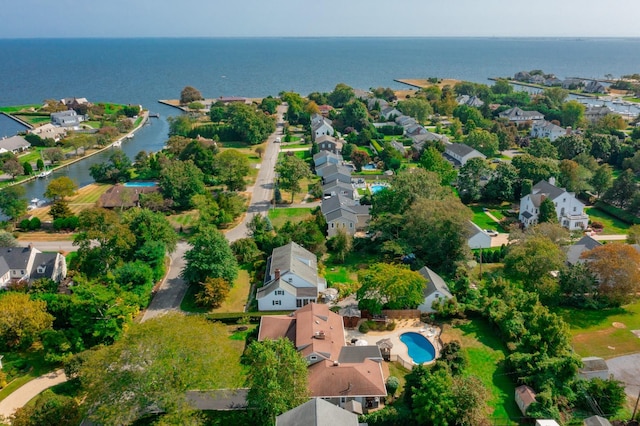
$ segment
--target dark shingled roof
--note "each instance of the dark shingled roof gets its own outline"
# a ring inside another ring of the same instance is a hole
[[[313,426],[358,426],[358,419],[357,415],[349,412],[331,403],[319,398],[313,398],[305,403],[286,412],[276,417],[276,426],[300,426],[304,425]]]
[[[597,415],[584,419],[584,426],[611,426],[611,424],[607,419]]]
[[[572,264],[572,265],[584,261],[581,259],[581,255],[585,252],[589,251],[603,244],[589,236],[585,236],[571,246],[568,247],[567,252],[567,263]]]

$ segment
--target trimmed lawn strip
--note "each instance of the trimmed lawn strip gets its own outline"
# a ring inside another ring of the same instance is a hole
[[[507,352],[502,342],[488,323],[484,319],[475,318],[455,326],[445,324],[442,335],[443,341],[458,340],[467,359],[466,374],[478,377],[488,390],[488,405],[494,412],[489,416],[501,424],[518,424],[514,419],[519,419],[521,415],[514,399],[515,386],[506,373],[504,362]]]
[[[274,227],[280,227],[284,225],[286,221],[290,221],[294,223],[300,222],[311,217],[311,208],[277,208],[275,209],[270,209],[268,212],[268,217]]]
[[[622,221],[595,207],[587,207],[584,212],[588,214],[591,221],[596,221],[600,222],[604,225],[603,234],[618,234],[622,235],[627,234],[630,225],[629,225]]]
[[[0,107],[0,112],[10,113],[9,114],[22,111],[31,109],[31,108],[35,109],[39,109],[43,106],[40,104],[30,104],[28,105],[8,106]]]
[[[640,352],[640,339],[630,331],[640,329],[640,300],[620,308],[592,310],[583,310],[567,308],[558,308],[556,313],[562,316],[565,322],[570,326],[573,348],[581,357],[594,356],[605,358],[611,358],[637,352]],[[617,328],[613,326],[613,322],[624,324],[625,328]]]
[[[484,211],[482,206],[468,206],[473,212],[473,216],[472,221],[482,229],[493,229],[499,232],[505,232],[505,231],[500,224],[489,217]]]

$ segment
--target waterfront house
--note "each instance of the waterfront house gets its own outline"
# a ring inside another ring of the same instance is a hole
[[[367,99],[367,109],[370,111],[374,110],[377,106],[381,111],[389,106],[389,102],[385,100],[380,98],[375,98],[371,97]]]
[[[331,136],[335,133],[334,129],[330,120],[326,118],[319,114],[314,114],[311,119],[311,133],[312,141],[314,141],[321,136],[326,135]]]
[[[606,89],[604,85],[596,80],[593,80],[588,82],[585,86],[583,90],[586,93],[606,93]]]
[[[34,134],[38,136],[43,139],[52,139],[56,142],[58,142],[66,136],[66,129],[56,126],[51,123],[47,123],[43,125],[27,131],[29,133]]]
[[[326,289],[326,281],[318,275],[317,259],[315,255],[293,241],[287,245],[275,248],[267,261],[264,285],[257,292],[258,307],[260,311],[279,310],[293,310],[317,301],[318,294]]]
[[[591,123],[595,123],[597,122],[606,116],[613,113],[613,110],[609,107],[605,105],[600,106],[589,106],[585,111],[584,115],[586,120],[587,120]]]
[[[26,247],[0,247],[0,289],[5,288],[11,281],[32,283],[35,279],[46,278],[59,282],[66,278],[67,270],[65,257],[59,253],[44,253],[30,245]]]
[[[418,310],[427,313],[431,313],[435,311],[432,306],[435,301],[447,300],[453,297],[444,280],[435,272],[426,266],[417,271],[425,278],[426,282],[423,293],[424,293],[424,302],[418,306]]]
[[[526,111],[521,109],[517,107],[513,107],[498,114],[500,118],[504,118],[512,122],[519,123],[529,121],[544,120],[544,115],[537,111]]]
[[[308,377],[309,389],[312,397],[322,398],[331,403],[344,408],[358,406],[375,409],[386,395],[385,380],[389,373],[387,368],[382,361],[382,355],[377,345],[357,346],[347,346],[345,339],[343,320],[341,316],[329,310],[328,305],[311,303],[288,315],[269,315],[261,318],[257,340],[274,339],[285,337],[292,341],[297,350],[308,362]]]
[[[156,185],[148,186],[143,186],[129,187],[121,184],[117,184],[113,186],[103,194],[101,196],[97,203],[98,207],[110,209],[120,208],[121,209],[136,207],[140,207],[140,196],[145,194],[158,193],[160,192],[160,187]]]
[[[66,110],[68,111],[56,112],[51,114],[51,123],[58,126],[68,128],[73,128],[78,127],[81,122],[84,121],[84,116],[78,115],[75,110]]]
[[[456,102],[460,105],[464,105],[472,107],[479,108],[483,106],[484,102],[476,96],[462,95],[461,95],[456,98]]]
[[[31,147],[31,144],[25,139],[22,136],[16,135],[15,136],[7,137],[0,139],[0,154],[9,152],[14,154],[18,154],[27,150]]]
[[[533,138],[548,138],[551,142],[555,141],[559,137],[564,136],[570,134],[570,130],[561,127],[545,120],[539,120],[534,122],[531,128],[530,135]]]
[[[564,227],[572,231],[575,230],[586,229],[588,225],[589,217],[584,211],[585,205],[576,198],[574,193],[567,192],[564,188],[555,187],[555,178],[550,178],[549,182],[542,180],[533,186],[531,194],[528,194],[521,198],[520,205],[519,219],[524,226],[527,227],[537,224],[540,211],[540,206],[543,201],[548,198],[554,203],[559,224]]]
[[[473,148],[465,144],[459,143],[450,143],[445,145],[445,151],[443,155],[446,159],[453,163],[457,167],[461,167],[465,165],[467,161],[473,158],[477,158],[486,159],[486,156]]]

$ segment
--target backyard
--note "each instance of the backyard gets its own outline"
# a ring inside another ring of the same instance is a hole
[[[495,217],[500,220],[504,217],[501,211],[497,208],[491,208],[484,206],[477,205],[467,206],[472,210],[473,214],[472,222],[478,226],[482,229],[491,229],[496,230],[499,232],[508,232],[497,222],[487,215],[487,211]]]
[[[601,223],[605,226],[602,231],[603,234],[613,234],[626,235],[630,225],[618,219],[599,209],[595,207],[587,207],[584,211],[588,214],[591,221],[596,221]]]
[[[294,223],[298,223],[311,217],[312,208],[277,208],[275,209],[270,209],[268,212],[268,217],[275,228],[279,228],[285,224],[285,222],[290,221]]]

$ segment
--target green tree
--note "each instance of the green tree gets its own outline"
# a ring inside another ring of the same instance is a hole
[[[455,181],[457,173],[453,165],[442,156],[441,152],[434,147],[427,147],[420,156],[419,165],[427,171],[435,172],[440,178],[440,184],[444,186],[449,185]]]
[[[197,231],[190,241],[192,248],[185,253],[185,259],[186,263],[182,273],[183,278],[191,285],[196,285],[203,282],[208,278],[221,278],[230,283],[234,282],[238,273],[238,265],[229,244],[222,233],[212,226],[200,226]]]
[[[597,284],[596,279],[583,262],[579,262],[560,270],[558,283],[560,292],[562,296],[559,300],[560,305],[581,307],[582,308],[594,307],[593,301],[596,295]]]
[[[68,196],[72,196],[76,193],[78,186],[73,180],[66,176],[61,177],[57,178],[50,181],[44,194],[45,197],[50,198],[56,201],[60,199],[63,199]]]
[[[529,154],[539,158],[545,158],[558,159],[558,152],[556,148],[550,141],[548,138],[533,138],[530,144],[526,151]]]
[[[587,265],[592,274],[598,278],[599,289],[599,295],[618,306],[628,301],[630,296],[636,293],[640,290],[640,254],[632,246],[625,244],[605,244],[582,254],[582,258],[587,260]]]
[[[515,191],[518,181],[518,170],[510,163],[501,162],[497,166],[484,190],[485,197],[491,200],[502,201],[514,201]]]
[[[244,177],[248,175],[250,170],[250,166],[248,158],[240,152],[234,149],[229,149],[218,154],[215,159],[215,167],[217,176],[222,183],[226,185],[229,191],[244,191],[246,188]]]
[[[563,251],[553,242],[548,238],[541,236],[537,236],[526,239],[518,244],[510,245],[507,254],[504,259],[504,269],[507,274],[515,279],[521,280],[529,287],[533,289],[537,288],[543,278],[548,277],[550,272],[559,270],[563,267],[566,257]]]
[[[266,96],[268,97],[262,99],[260,106],[260,109],[265,112],[271,114],[275,114],[277,110],[278,105],[281,104],[279,100],[274,98],[271,96]]]
[[[186,424],[195,412],[186,399],[186,391],[192,390],[236,387],[243,374],[239,363],[227,361],[238,357],[231,340],[218,338],[226,333],[224,325],[212,323],[200,316],[186,316],[175,313],[169,314],[132,326],[121,340],[112,345],[89,353],[86,361],[79,367],[79,378],[86,395],[85,403],[89,408],[88,419],[100,424],[130,424],[149,412],[149,406],[168,416],[173,416],[177,424]]]
[[[0,190],[0,211],[7,216],[13,221],[17,221],[20,217],[26,213],[28,204],[27,200],[24,198],[26,191],[23,186],[15,185]]]
[[[514,157],[511,164],[518,170],[518,174],[521,181],[528,179],[535,183],[539,182],[541,180],[547,180],[551,177],[558,176],[559,172],[556,160],[544,158],[537,158],[527,154],[523,155],[519,155]],[[526,194],[524,190],[522,194]]]
[[[48,313],[46,309],[46,302],[38,300],[31,300],[28,294],[13,292],[8,292],[0,295],[0,346],[6,349],[28,347],[32,342],[36,340],[42,331],[51,327],[53,323],[53,316]]]
[[[204,175],[200,169],[190,160],[185,161],[173,160],[164,165],[161,172],[159,185],[162,192],[165,197],[173,200],[175,208],[182,210],[188,209],[192,207],[192,196],[200,194],[204,194],[206,190],[204,183]]]
[[[466,162],[464,166],[462,166],[458,175],[457,184],[458,182],[458,191],[462,202],[466,204],[477,201],[481,198],[481,194],[482,188],[480,184],[482,178],[487,176],[489,174],[490,170],[485,160],[481,158],[472,158]]]
[[[569,135],[567,136],[562,136],[556,139],[554,143],[558,151],[558,155],[560,159],[571,159],[584,152],[589,153],[591,149],[591,141],[579,135]]]
[[[580,125],[584,120],[584,114],[586,107],[581,103],[575,100],[574,100],[563,103],[561,108],[562,114],[562,123],[564,127],[568,126],[575,127]]]
[[[554,202],[549,198],[545,198],[540,205],[540,211],[538,221],[540,223],[546,223],[548,222],[553,223],[557,223],[558,221],[557,215]]]
[[[63,151],[62,150],[62,149],[55,147],[51,147],[53,148],[47,148],[41,151],[42,154],[45,159],[49,160],[52,165],[64,160],[65,156]]]
[[[195,101],[199,101],[204,99],[201,94],[199,90],[191,86],[186,86],[181,90],[180,101],[180,105],[186,105],[190,103]]]
[[[353,240],[350,234],[349,234],[342,228],[338,228],[336,235],[331,238],[328,242],[329,247],[331,248],[331,252],[336,260],[342,263],[350,252],[351,252],[353,244]]]
[[[497,136],[485,130],[479,129],[471,131],[465,140],[466,144],[482,153],[488,157],[495,156],[499,149],[499,142]]]
[[[407,266],[379,263],[375,263],[365,270],[360,271],[358,278],[361,286],[357,293],[360,307],[376,314],[380,313],[384,305],[390,309],[414,309],[424,301],[423,291],[426,284],[425,278],[417,272],[410,270]]]
[[[165,215],[142,208],[143,209],[131,209],[124,213],[122,217],[122,223],[128,227],[131,232],[135,237],[136,241],[134,249],[137,250],[149,242],[158,242],[162,244],[167,252],[172,252],[175,250],[178,237],[172,225],[167,219]]]
[[[77,426],[82,421],[82,416],[78,402],[74,398],[62,395],[58,395],[48,390],[38,397],[35,405],[26,405],[18,409],[12,416],[11,423],[14,426],[35,426],[48,425],[69,426]]]
[[[420,123],[424,123],[433,112],[431,105],[427,100],[415,97],[409,99],[398,102],[397,107],[400,111],[406,115],[414,118]]]
[[[276,416],[297,406],[307,401],[309,396],[307,364],[306,360],[299,355],[291,341],[282,338],[277,340],[254,341],[247,347],[246,358],[250,367],[247,374],[247,382],[249,389],[247,399],[248,407],[255,410],[255,420],[258,424],[267,425],[274,425]]]
[[[346,127],[352,127],[358,131],[360,131],[367,126],[369,118],[368,112],[366,107],[360,100],[352,100],[344,106],[340,114],[340,118],[345,128]]]
[[[611,168],[608,164],[603,164],[599,166],[593,174],[589,182],[595,191],[598,198],[604,193],[612,186],[613,178],[613,174]]]
[[[564,187],[569,191],[579,193],[590,189],[589,181],[590,181],[592,174],[589,170],[572,160],[562,160],[559,165],[559,169],[560,173],[558,177],[559,183],[562,187]]]
[[[98,182],[112,182],[110,183],[125,182],[131,179],[131,175],[132,163],[128,156],[120,149],[116,149],[110,156],[108,162],[95,164],[90,167],[90,175]]]
[[[303,160],[293,155],[285,155],[276,167],[276,171],[278,174],[278,185],[283,189],[291,192],[292,196],[292,204],[296,193],[301,190],[300,181],[311,176],[311,172],[307,163]]]
[[[49,213],[54,220],[62,218],[62,219],[67,218],[73,216],[73,214],[68,206],[68,202],[63,199],[59,199],[54,201],[50,208]]]
[[[276,129],[274,118],[265,114],[261,111],[256,111],[254,107],[241,103],[234,103],[228,107],[228,112],[230,117],[229,124],[236,133],[241,136],[242,140],[254,145],[261,143]]]
[[[17,247],[18,243],[11,233],[8,232],[3,230],[0,230],[0,247]]]
[[[334,89],[328,96],[328,101],[333,107],[338,108],[342,108],[349,102],[355,98],[354,90],[349,86],[343,83],[338,83]]]
[[[495,94],[509,94],[513,93],[513,86],[511,86],[507,80],[503,79],[498,79],[498,81],[497,79],[492,87],[491,85],[491,91]]]
[[[606,191],[603,197],[604,200],[623,209],[630,205],[631,201],[636,193],[639,191],[636,183],[634,174],[631,169],[625,169],[613,183],[611,187]]]

